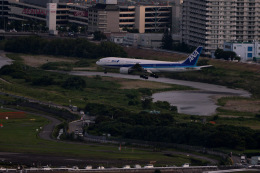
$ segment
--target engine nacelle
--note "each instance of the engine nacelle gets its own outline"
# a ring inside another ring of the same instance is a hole
[[[121,67],[120,69],[120,73],[125,74],[129,74],[131,72],[130,68],[126,67]]]

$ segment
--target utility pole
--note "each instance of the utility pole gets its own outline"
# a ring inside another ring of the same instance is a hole
[[[4,11],[4,0],[2,0],[2,14],[3,26],[3,30],[5,30],[5,24]]]

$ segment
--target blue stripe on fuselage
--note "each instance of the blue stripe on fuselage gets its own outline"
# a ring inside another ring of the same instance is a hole
[[[182,64],[140,64],[140,66],[142,66],[144,68],[173,68],[184,67],[182,68],[189,67],[196,67],[194,64],[194,66]],[[125,65],[121,64],[123,65],[118,64],[112,65],[113,64],[109,65],[106,65],[106,67],[116,68],[127,67],[132,67],[135,65],[133,64],[123,64]]]

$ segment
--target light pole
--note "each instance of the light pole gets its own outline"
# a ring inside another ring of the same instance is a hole
[[[3,31],[2,36],[4,39],[5,33],[5,24],[4,11],[4,0],[2,0],[2,18],[3,22],[0,23],[3,23]],[[0,26],[1,28],[1,24]]]

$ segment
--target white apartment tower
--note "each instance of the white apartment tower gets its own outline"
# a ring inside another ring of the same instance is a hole
[[[259,41],[260,33],[260,1],[258,0],[237,0],[237,4],[236,21],[236,40],[240,42],[242,41],[246,42],[250,42]]]
[[[184,0],[182,6],[182,23],[181,27],[182,41],[192,46],[197,46],[202,45],[204,49],[203,53],[209,56],[212,56],[217,48],[223,49],[224,42],[243,41],[249,42],[258,39],[260,30],[259,26],[260,20],[259,21],[260,0]]]

